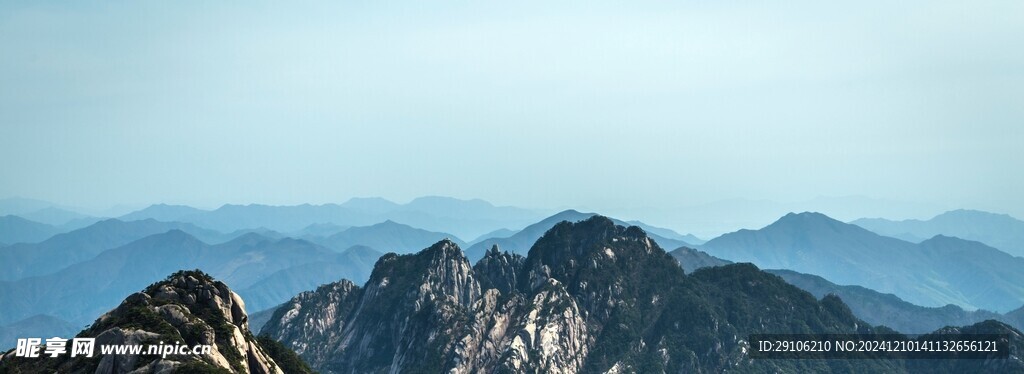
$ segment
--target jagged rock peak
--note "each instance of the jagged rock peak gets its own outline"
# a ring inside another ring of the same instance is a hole
[[[496,244],[495,244],[488,250],[486,255],[493,256],[499,255],[502,253],[501,252],[498,245]]]
[[[502,252],[497,245],[494,245],[486,254],[473,268],[476,275],[481,284],[481,288],[485,290],[493,288],[506,295],[516,290],[518,283],[519,274],[522,269],[525,262],[525,258],[517,254],[506,252]]]

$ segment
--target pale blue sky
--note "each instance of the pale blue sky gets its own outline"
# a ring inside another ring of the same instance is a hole
[[[380,196],[402,202],[420,195],[446,195],[530,207],[583,207],[621,211],[636,207],[675,208],[734,198],[799,201],[821,196],[863,195],[881,199],[998,211],[1024,216],[1024,46],[1024,1],[865,1],[855,2],[789,1],[782,5],[743,1],[585,2],[237,2],[152,1],[101,3],[0,2],[0,197],[23,196],[82,206],[168,202],[210,206],[254,202],[276,204],[340,202],[354,196]]]

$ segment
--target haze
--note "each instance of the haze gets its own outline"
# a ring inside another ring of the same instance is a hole
[[[976,208],[1024,217],[1024,156],[1024,69],[1024,3],[1017,1],[875,1],[839,4],[803,0],[775,6],[760,2],[360,2],[129,2],[119,3],[3,2],[0,10],[0,197],[22,196],[87,207],[161,202],[213,206],[225,203],[286,204],[340,202],[354,196],[380,196],[402,202],[424,194],[485,199],[496,204],[551,209],[574,206],[667,224],[679,210],[725,200],[746,207],[751,201],[804,202],[823,196],[863,196],[883,207],[907,207],[873,215],[895,218],[919,217],[953,208]],[[835,211],[857,209],[864,198],[826,199]]]

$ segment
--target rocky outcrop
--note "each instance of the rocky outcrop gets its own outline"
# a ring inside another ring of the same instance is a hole
[[[270,319],[274,323],[267,323],[260,333],[280,342],[289,342],[290,348],[310,362],[326,362],[340,342],[342,334],[346,326],[346,319],[351,313],[362,294],[362,289],[350,281],[343,280],[321,286],[314,291],[301,293],[275,311]]]
[[[249,330],[244,302],[222,282],[216,281],[200,271],[183,271],[171,275],[165,280],[149,286],[144,291],[130,295],[116,308],[100,317],[78,336],[96,338],[96,356],[91,358],[66,355],[55,358],[35,359],[14,358],[11,352],[6,355],[0,365],[14,372],[163,373],[222,369],[237,373],[256,373],[261,374],[284,373],[260,345]],[[141,354],[101,355],[98,349],[102,345],[140,345],[144,347],[155,344],[169,344],[190,346],[207,345],[211,347],[208,353],[183,355],[173,354],[165,356]]]
[[[495,244],[473,268],[483,289],[488,289],[492,288],[496,289],[503,294],[508,294],[515,290],[519,283],[518,276],[522,268],[525,261],[524,257],[515,253],[503,252]]]

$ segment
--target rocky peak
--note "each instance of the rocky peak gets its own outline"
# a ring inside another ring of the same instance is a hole
[[[161,282],[154,283],[141,292],[130,295],[116,308],[100,317],[78,336],[95,337],[97,345],[119,344],[138,345],[158,344],[211,345],[211,353],[204,355],[170,355],[163,357],[128,355],[100,355],[90,358],[64,356],[45,360],[46,371],[72,372],[89,371],[100,373],[148,373],[176,371],[195,371],[220,369],[242,373],[284,373],[281,369],[259,344],[248,328],[248,319],[242,299],[224,284],[197,270],[176,272]],[[12,365],[19,365],[20,361],[14,361]]]
[[[480,297],[481,289],[473,274],[472,266],[457,244],[446,238],[433,245],[415,256],[426,256],[428,260],[425,270],[425,279],[419,288],[421,300],[440,297],[449,302],[468,308]]]
[[[480,286],[468,261],[455,242],[445,239],[415,254],[405,255],[388,254],[379,259],[360,299],[348,317],[334,352],[343,352],[333,355],[318,366],[331,366],[341,372],[394,371],[407,371],[413,368],[410,363],[436,358],[452,348],[459,327],[456,321],[463,318],[482,296]]]
[[[656,264],[661,267],[675,267],[675,261],[651,240],[641,228],[635,226],[625,227],[615,225],[608,217],[594,216],[586,220],[574,223],[562,222],[556,225],[537,241],[531,250],[525,265],[526,274],[520,282],[527,282],[527,288],[534,289],[543,284],[548,277],[558,278],[562,283],[570,285],[587,280],[578,277],[609,278],[622,271],[637,271],[642,270],[636,266],[648,266]],[[613,273],[601,275],[604,270],[618,269]],[[570,291],[576,287],[570,286]]]
[[[222,282],[214,280],[209,276],[199,271],[181,272],[173,274],[164,281],[149,286],[143,293],[159,303],[169,303],[183,305],[194,312],[221,316],[226,322],[248,330],[248,319],[242,299]],[[103,322],[102,316],[99,322]]]

